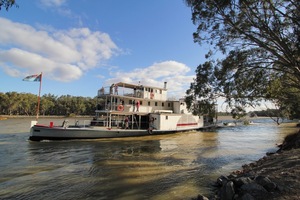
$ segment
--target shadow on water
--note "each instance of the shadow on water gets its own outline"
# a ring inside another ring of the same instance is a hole
[[[192,185],[199,188],[199,180],[203,179],[200,165],[194,162],[194,157],[184,156],[185,152],[177,152],[175,149],[180,148],[184,151],[186,147],[181,147],[177,141],[170,142],[170,138],[162,138],[158,137],[154,139],[150,138],[135,139],[84,141],[40,142],[30,142],[28,145],[30,159],[38,165],[43,165],[43,163],[57,163],[56,168],[48,171],[49,175],[46,188],[40,187],[26,195],[33,197],[37,196],[46,189],[48,194],[55,190],[56,195],[58,192],[57,187],[64,188],[66,183],[69,187],[64,189],[60,195],[61,199],[78,197],[88,199],[99,199],[100,197],[104,199],[139,199],[143,198],[152,199],[162,198],[167,199],[174,199],[174,197],[168,198],[169,192],[174,193],[179,192],[179,194],[172,194],[179,199],[184,197],[184,194],[180,194],[182,191],[175,189],[185,184]],[[196,191],[186,195],[194,196]],[[200,133],[192,133],[197,135]],[[58,173],[61,171],[65,173]],[[77,188],[84,188],[79,190]]]

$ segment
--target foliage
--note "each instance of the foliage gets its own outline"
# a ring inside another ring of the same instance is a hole
[[[0,9],[1,11],[2,7],[6,9],[7,10],[14,5],[18,7],[15,0],[0,0]]]
[[[78,115],[94,115],[96,107],[96,102],[97,102],[96,98],[84,97],[80,97],[65,95],[58,97],[54,95],[50,94],[46,94],[41,97],[40,104],[40,115],[59,115],[63,116]],[[33,116],[36,114],[38,97],[35,95],[28,93],[6,92],[8,93],[0,93],[0,115],[24,115]]]
[[[244,109],[240,107],[235,107],[237,108],[232,109],[231,114],[234,119],[240,119],[246,116],[247,114],[245,110]]]
[[[187,97],[188,105],[193,109],[192,103],[199,99],[206,99],[204,101],[215,102],[217,98],[221,97],[225,98],[230,108],[260,105],[261,100],[266,100],[274,102],[280,109],[286,115],[292,116],[299,112],[298,106],[300,98],[300,30],[299,26],[300,22],[300,2],[297,0],[264,0],[260,1],[250,0],[185,0],[186,4],[192,8],[192,20],[197,26],[197,31],[193,34],[194,41],[200,44],[207,43],[212,47],[205,57],[208,59],[204,64],[199,65],[196,71],[196,77],[187,92]],[[213,59],[217,52],[222,54],[222,58]]]

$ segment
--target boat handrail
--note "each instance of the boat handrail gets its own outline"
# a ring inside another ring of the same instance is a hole
[[[158,113],[173,113],[173,110],[156,110],[153,112]]]
[[[84,120],[83,128],[84,127],[89,126],[91,122],[91,120]]]

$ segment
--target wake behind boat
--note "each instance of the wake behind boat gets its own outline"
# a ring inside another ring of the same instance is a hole
[[[55,126],[50,121],[50,125],[44,125],[36,124],[31,127],[29,140],[35,141],[46,140],[88,139],[110,138],[121,137],[132,137],[149,135],[164,134],[186,131],[195,130],[208,127],[213,126],[213,119],[203,116],[196,116],[189,112],[184,99],[172,100],[167,100],[167,83],[165,82],[162,88],[131,84],[120,82],[107,87],[103,87],[98,90],[97,99],[97,107],[95,116],[88,125],[80,125],[76,123],[70,126],[66,120],[62,126]]]

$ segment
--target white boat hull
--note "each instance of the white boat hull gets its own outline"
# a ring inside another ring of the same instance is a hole
[[[66,128],[62,127],[53,127],[38,125],[31,127],[29,140],[35,141],[46,140],[59,140],[82,139],[91,139],[112,138],[131,137],[151,135],[167,134],[172,133],[194,130],[198,129],[196,127],[174,130],[152,130],[130,129],[131,130],[125,129],[119,129],[113,128],[113,129],[102,127],[70,127]]]

